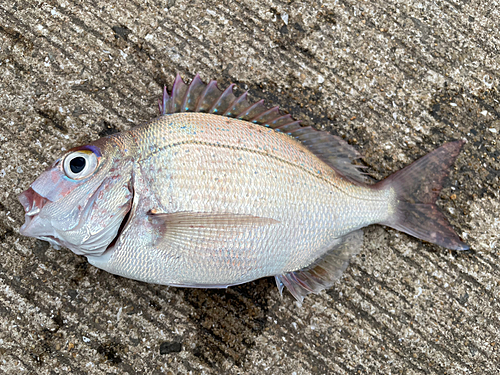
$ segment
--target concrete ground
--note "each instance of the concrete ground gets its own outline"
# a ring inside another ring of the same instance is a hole
[[[102,0],[4,0],[0,7],[0,374],[358,374],[498,374],[500,338],[500,196],[500,92],[500,3],[496,0],[369,0],[298,1]],[[290,111],[297,118],[344,138],[364,155],[362,162],[376,179],[383,178],[449,140],[468,140],[441,195],[440,206],[472,251],[457,253],[377,225],[365,230],[365,245],[339,282],[328,291],[306,298],[301,309],[287,292],[281,299],[271,277],[226,290],[198,290],[150,285],[110,275],[89,265],[85,259],[65,249],[55,250],[45,242],[19,236],[18,230],[24,221],[23,209],[15,197],[65,150],[156,117],[162,85],[171,85],[176,71],[188,79],[199,73],[204,80],[217,79],[224,85],[235,81],[240,89]]]

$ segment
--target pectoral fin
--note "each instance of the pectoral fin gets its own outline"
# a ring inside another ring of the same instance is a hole
[[[160,213],[155,210],[151,210],[148,215],[153,227],[157,229],[159,233],[157,244],[164,241],[169,241],[172,243],[185,244],[188,242],[204,240],[205,241],[220,241],[226,238],[232,238],[253,228],[268,225],[278,224],[279,222],[271,218],[267,218],[250,215],[227,213],[218,213],[190,212],[186,211],[171,213]]]

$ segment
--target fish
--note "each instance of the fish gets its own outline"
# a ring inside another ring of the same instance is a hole
[[[197,74],[188,85],[177,74],[170,95],[165,87],[159,104],[160,116],[146,123],[69,150],[44,171],[18,198],[25,211],[25,222],[19,230],[22,235],[47,241],[55,247],[65,247],[77,254],[85,256],[90,264],[107,272],[143,282],[180,287],[223,288],[274,275],[281,296],[285,286],[301,305],[305,296],[331,287],[343,274],[351,258],[359,253],[364,245],[362,228],[374,224],[384,225],[425,241],[453,250],[466,250],[470,247],[463,242],[435,203],[450,170],[466,141],[456,140],[447,143],[379,182],[371,183],[362,166],[354,161],[361,157],[357,150],[340,137],[301,124],[278,107],[266,107],[263,100],[251,102],[246,92],[236,97],[233,83],[222,91],[215,80],[205,84]]]

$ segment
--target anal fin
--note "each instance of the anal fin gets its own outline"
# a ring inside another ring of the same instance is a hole
[[[361,250],[363,239],[363,234],[362,230],[357,230],[346,235],[338,239],[335,243],[332,248],[306,268],[280,275],[275,276],[280,295],[285,285],[301,306],[305,295],[312,293],[317,293],[332,286],[341,276],[347,267],[352,256],[357,254]]]

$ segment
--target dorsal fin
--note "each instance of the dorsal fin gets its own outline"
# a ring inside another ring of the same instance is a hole
[[[248,91],[237,97],[233,93],[234,84],[229,85],[225,90],[220,90],[215,79],[206,84],[203,83],[199,75],[195,76],[189,85],[185,84],[178,73],[174,82],[170,96],[164,86],[162,99],[159,103],[160,114],[164,115],[183,112],[198,112],[216,114],[251,122],[286,133],[295,138],[302,143],[313,153],[331,167],[345,176],[356,181],[365,182],[365,177],[360,166],[351,164],[353,160],[360,158],[360,154],[351,146],[341,138],[315,129],[311,127],[300,127],[300,121],[294,120],[290,114],[285,114],[280,111],[278,106],[269,108],[264,105],[264,100],[250,102],[247,97]]]
[[[177,75],[172,88],[171,95],[169,95],[165,87],[163,93],[163,97],[159,104],[160,115],[184,112],[199,112],[217,114],[242,120],[266,126],[275,129],[279,128],[281,129],[291,125],[286,132],[300,128],[299,122],[294,120],[290,115],[282,113],[277,106],[269,109],[264,104],[264,99],[253,103],[247,99],[248,91],[237,97],[234,95],[233,90],[234,84],[229,85],[225,90],[220,90],[214,80],[205,85],[197,74],[190,84],[186,86],[179,74]]]
[[[366,176],[363,170],[364,166],[352,164],[352,161],[361,158],[360,153],[341,138],[326,132],[319,131],[311,127],[303,127],[292,132],[291,136],[295,137],[319,158],[343,175],[353,180],[361,182],[366,182]]]

